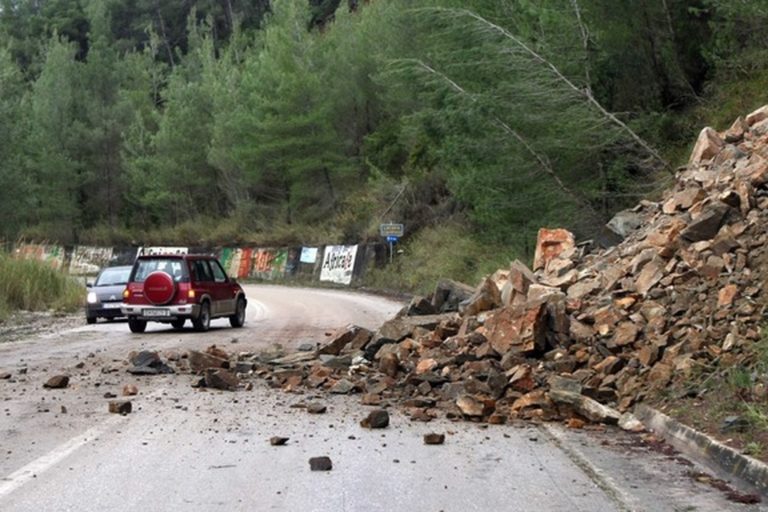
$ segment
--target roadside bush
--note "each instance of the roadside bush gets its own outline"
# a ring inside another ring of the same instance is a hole
[[[82,305],[84,294],[83,286],[70,277],[44,263],[30,260],[16,260],[0,253],[0,320],[4,319],[11,313],[18,310],[38,311],[51,309],[68,311],[72,311]]]
[[[396,252],[402,248],[402,253],[395,254],[393,265],[369,271],[365,279],[366,286],[417,293],[426,295],[432,292],[439,279],[449,278],[475,286],[482,277],[508,265],[513,260],[518,257],[513,250],[507,247],[492,246],[474,240],[468,227],[461,223],[454,222],[448,224],[427,228],[421,231],[403,247],[395,247]]]

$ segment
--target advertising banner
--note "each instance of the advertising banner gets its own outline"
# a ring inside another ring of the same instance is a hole
[[[320,277],[320,281],[328,281],[348,285],[351,283],[358,247],[357,245],[349,246],[336,246],[332,245],[325,247],[323,262]]]

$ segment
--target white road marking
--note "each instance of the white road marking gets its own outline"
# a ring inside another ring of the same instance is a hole
[[[33,461],[7,476],[0,479],[0,498],[3,498],[25,484],[34,479],[60,462],[83,446],[97,438],[118,424],[127,421],[122,415],[116,415],[108,418],[99,425],[94,427],[62,444],[53,450]],[[163,393],[165,389],[160,389],[145,396],[144,399],[150,399]]]
[[[23,485],[49,469],[86,444],[102,434],[123,418],[119,416],[110,418],[97,427],[93,427],[82,434],[73,438],[59,446],[53,450],[0,480],[0,498],[4,497]]]

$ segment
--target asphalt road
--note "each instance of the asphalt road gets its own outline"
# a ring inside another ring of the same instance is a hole
[[[101,323],[0,344],[0,370],[12,373],[10,380],[0,380],[0,511],[181,510],[428,511],[587,511],[637,510],[660,511],[763,511],[759,505],[740,505],[729,501],[723,493],[686,475],[696,468],[680,457],[642,445],[640,437],[613,430],[572,431],[557,425],[538,426],[522,423],[497,427],[443,420],[414,424],[394,409],[387,430],[365,430],[358,423],[369,411],[354,398],[273,391],[257,380],[253,390],[233,392],[201,391],[191,388],[193,375],[138,377],[125,373],[127,354],[132,350],[182,351],[216,344],[229,351],[255,352],[277,342],[290,349],[307,342],[323,342],[326,333],[351,322],[374,329],[402,305],[379,297],[335,291],[248,285],[249,307],[244,329],[229,329],[226,319],[215,321],[209,333],[177,332],[162,325],[150,326],[146,334],[132,335],[124,322]],[[139,386],[133,412],[126,416],[108,414],[105,393],[119,394],[125,383]],[[70,387],[62,390],[43,390],[42,385],[52,374],[70,374]],[[310,472],[308,458],[326,454],[334,461],[331,472]],[[421,436],[429,431],[447,434],[444,446],[424,446]],[[313,401],[328,404],[328,414],[312,416],[298,406]],[[267,440],[274,435],[291,438],[285,446],[273,447]]]

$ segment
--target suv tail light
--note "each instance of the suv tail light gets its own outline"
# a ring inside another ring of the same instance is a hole
[[[131,294],[129,289],[127,287],[123,292],[123,299],[125,300],[129,299]]]

